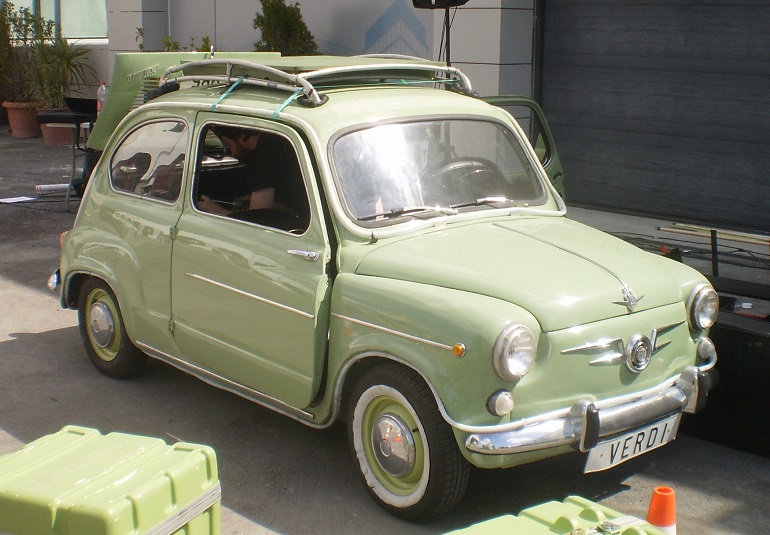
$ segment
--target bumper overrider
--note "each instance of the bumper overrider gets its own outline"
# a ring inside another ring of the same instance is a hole
[[[708,392],[718,381],[718,375],[713,362],[703,367],[690,366],[679,376],[659,387],[634,396],[597,402],[581,400],[568,409],[484,429],[474,428],[464,444],[470,452],[489,455],[505,455],[540,450],[568,445],[584,453],[595,447],[601,439],[641,427],[676,413],[695,413],[705,406]]]

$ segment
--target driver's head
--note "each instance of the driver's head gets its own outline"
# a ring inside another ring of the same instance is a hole
[[[256,149],[260,136],[260,132],[253,129],[233,127],[218,127],[215,132],[222,141],[228,148],[232,156],[242,161]]]

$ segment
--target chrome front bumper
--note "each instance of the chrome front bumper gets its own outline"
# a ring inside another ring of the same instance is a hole
[[[718,377],[712,363],[709,368],[687,367],[680,376],[664,386],[633,399],[625,399],[606,402],[593,402],[581,400],[567,410],[492,428],[488,431],[472,432],[465,441],[466,448],[471,452],[490,455],[503,455],[533,451],[568,445],[585,452],[596,446],[601,439],[643,426],[670,414],[680,412],[695,413],[704,407],[710,388],[716,384]]]

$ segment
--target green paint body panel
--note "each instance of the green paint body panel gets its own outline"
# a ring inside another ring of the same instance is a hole
[[[132,535],[152,531],[159,534],[215,535],[220,533],[220,489],[215,452],[210,447],[180,442],[171,446],[159,439],[119,433],[100,434],[97,430],[67,425],[60,431],[33,441],[17,452],[0,457],[0,531],[22,535]]]
[[[571,535],[575,534],[592,535],[606,534],[615,535],[663,535],[667,532],[650,524],[644,520],[627,515],[578,496],[569,496],[562,502],[552,501],[525,509],[518,515],[506,515],[481,522],[465,528],[449,532],[453,535],[497,535],[505,533],[535,535]]]
[[[222,85],[203,85],[172,92],[131,111],[144,78],[158,77],[168,65],[205,58],[204,54],[119,54],[109,96],[89,143],[105,153],[93,172],[72,231],[64,239],[61,258],[62,306],[76,308],[79,283],[86,277],[102,278],[116,294],[129,338],[148,354],[315,427],[328,427],[344,415],[344,394],[361,371],[383,360],[397,361],[419,373],[428,384],[466,459],[484,468],[507,467],[570,451],[563,445],[512,455],[481,455],[464,447],[473,427],[499,426],[568,409],[579,401],[598,402],[635,396],[672,382],[689,367],[700,364],[695,348],[707,332],[688,329],[688,296],[706,279],[690,268],[640,250],[620,240],[568,219],[562,202],[517,123],[506,112],[475,97],[432,87],[351,85],[321,88],[328,101],[318,107],[304,106],[286,91],[248,86],[227,93]],[[349,215],[334,163],[334,144],[345,135],[376,124],[459,119],[500,126],[517,145],[544,193],[530,204],[484,207],[368,225]],[[186,152],[193,156],[202,145],[201,132],[213,122],[261,128],[285,139],[295,150],[310,205],[308,229],[294,233],[205,214],[195,207],[197,161],[185,159],[180,196],[173,202],[161,202],[118,191],[110,183],[112,156],[127,135],[163,118],[179,121],[189,130]],[[499,334],[514,323],[526,326],[538,341],[534,368],[518,382],[504,379],[494,370],[493,355]],[[660,334],[661,346],[642,373],[633,373],[621,361],[599,366],[590,363],[597,356],[579,350],[586,344],[610,340],[623,348],[637,334],[650,338]],[[295,73],[360,64],[386,64],[397,60],[328,57],[294,58],[248,53],[216,56],[257,61]],[[486,404],[499,391],[511,392],[515,408],[503,416],[492,415]],[[632,306],[624,303],[624,284],[637,296]]]

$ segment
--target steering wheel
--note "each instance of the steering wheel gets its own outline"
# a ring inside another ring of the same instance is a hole
[[[442,197],[451,192],[457,192],[450,197],[460,196],[464,193],[472,193],[478,196],[485,196],[502,193],[499,189],[506,184],[505,178],[498,168],[492,161],[482,158],[462,158],[451,161],[433,170],[428,170],[421,176],[420,180],[424,190],[434,190],[443,192]]]

